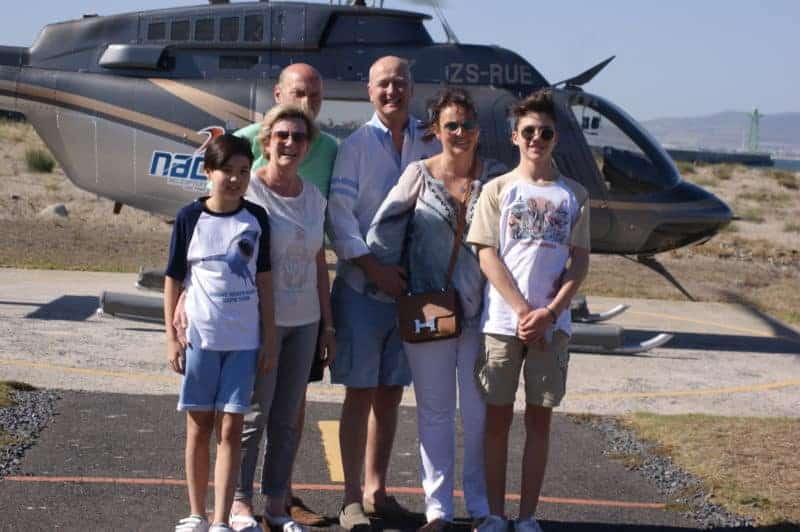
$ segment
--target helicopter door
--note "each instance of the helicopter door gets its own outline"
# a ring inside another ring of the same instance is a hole
[[[591,204],[591,235],[593,241],[602,240],[609,232],[612,224],[611,215],[607,203],[607,197],[602,178],[589,145],[586,141],[581,129],[570,108],[568,95],[562,91],[553,90],[559,137],[554,153],[554,159],[559,170],[565,175],[581,183],[589,193]]]

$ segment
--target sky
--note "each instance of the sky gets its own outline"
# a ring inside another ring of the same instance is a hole
[[[673,0],[666,2],[635,0],[574,0],[557,2],[536,0],[444,0],[444,13],[461,43],[498,45],[519,53],[552,83],[568,78],[615,54],[616,59],[584,89],[614,101],[639,120],[667,117],[701,116],[727,110],[750,111],[756,107],[763,113],[800,112],[800,42],[800,0]],[[78,18],[85,13],[110,14],[140,10],[203,4],[203,0],[70,0],[62,3],[49,0],[24,0],[5,7],[0,24],[0,41],[5,45],[29,47],[44,24]],[[433,12],[424,1],[385,0],[385,7]],[[444,34],[437,20],[426,23],[435,40],[444,40]]]

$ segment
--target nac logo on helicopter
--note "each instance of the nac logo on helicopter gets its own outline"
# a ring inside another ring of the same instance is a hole
[[[152,154],[149,169],[149,176],[167,178],[167,183],[199,191],[205,191],[206,176],[203,171],[204,153],[207,145],[212,139],[225,133],[225,129],[220,126],[210,126],[198,131],[199,134],[206,135],[206,139],[200,147],[192,154],[178,153],[156,150]]]

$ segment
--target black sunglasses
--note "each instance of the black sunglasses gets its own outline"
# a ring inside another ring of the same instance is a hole
[[[478,122],[474,120],[466,120],[462,122],[451,121],[444,123],[442,127],[446,130],[450,132],[456,132],[460,128],[464,131],[472,131],[478,128]]]
[[[548,126],[537,127],[535,126],[527,126],[520,131],[520,135],[527,141],[533,139],[538,129],[538,135],[541,140],[545,141],[549,141],[553,139],[555,135],[555,130]]]
[[[308,134],[305,132],[291,132],[283,130],[273,131],[272,135],[282,141],[286,141],[291,137],[292,141],[297,143],[304,142],[308,140]]]

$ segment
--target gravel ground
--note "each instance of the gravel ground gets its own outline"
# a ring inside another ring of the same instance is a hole
[[[606,454],[611,456],[626,457],[636,457],[625,464],[630,470],[637,471],[648,479],[665,495],[669,498],[672,507],[678,510],[684,508],[685,515],[696,520],[702,528],[730,527],[754,527],[754,521],[750,518],[732,514],[720,506],[709,501],[708,494],[704,492],[700,480],[675,465],[670,458],[651,452],[655,444],[640,441],[634,432],[621,426],[614,418],[599,416],[585,417],[573,417],[578,422],[588,425],[604,434],[606,439]]]
[[[55,400],[59,397],[54,392],[44,391],[16,391],[11,394],[16,405],[0,409],[0,429],[16,438],[16,443],[0,448],[0,479],[8,475],[17,473],[25,451],[34,445],[37,438],[42,429],[47,425],[54,415]]]

